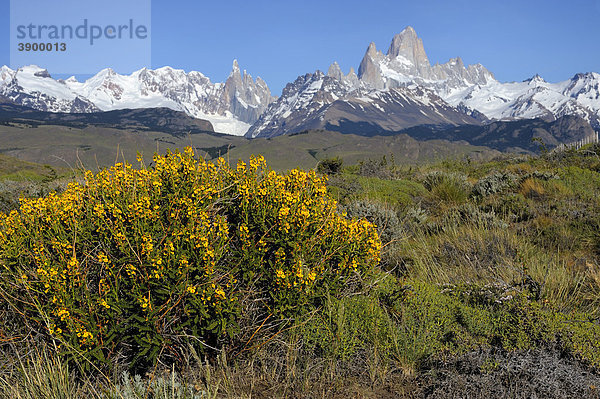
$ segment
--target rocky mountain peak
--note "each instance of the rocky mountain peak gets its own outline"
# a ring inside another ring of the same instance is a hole
[[[547,83],[546,82],[539,74],[536,74],[530,78],[525,80],[524,82],[527,82],[531,84],[543,83]]]
[[[241,77],[242,79],[240,68],[237,59],[235,59],[233,60],[232,69],[230,73],[229,78],[233,77],[233,78],[241,80]]]
[[[244,70],[242,74],[237,60],[234,60],[231,72],[224,85],[223,107],[245,122],[251,124],[255,122],[272,100],[271,94],[269,89],[262,79],[258,78],[256,81]]]
[[[338,80],[342,80],[343,76],[343,74],[340,67],[338,63],[334,61],[330,66],[326,75],[332,77]]]
[[[15,71],[9,68],[9,67],[5,65],[0,68],[0,83],[4,83],[4,82],[9,80],[15,73]]]
[[[431,66],[422,42],[413,28],[409,26],[393,37],[386,56],[376,50],[375,45],[370,44],[358,70],[358,78],[369,87],[379,90],[405,86],[411,83],[428,86],[434,85],[446,92],[461,87],[465,88],[470,85],[477,84],[483,85],[495,79],[489,71],[479,64],[466,66],[460,57],[453,58],[443,64],[437,63]]]
[[[430,67],[429,61],[425,52],[422,41],[417,35],[415,31],[412,27],[409,26],[400,33],[394,36],[388,50],[387,56],[390,58],[396,58],[401,56],[412,63],[416,68]]]
[[[375,57],[377,53],[377,51],[376,46],[374,42],[371,42],[367,48],[365,56],[370,55],[368,56]]]
[[[371,42],[368,47],[364,56],[359,66],[358,73],[358,78],[374,88],[379,89],[383,89],[384,85],[384,80],[383,80],[380,66],[380,62],[384,57],[382,53],[376,49],[375,43]]]
[[[101,73],[103,72],[108,76],[115,76],[116,74],[116,72],[111,68],[106,68],[102,70]]]
[[[453,67],[464,68],[464,64],[462,59],[460,57],[456,57],[450,59],[447,64]]]

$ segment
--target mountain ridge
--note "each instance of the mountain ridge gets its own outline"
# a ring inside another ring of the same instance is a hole
[[[216,131],[249,137],[268,136],[338,125],[344,120],[377,126],[386,131],[399,130],[420,124],[479,124],[497,120],[503,121],[540,118],[549,121],[568,115],[579,116],[600,130],[600,74],[594,72],[580,73],[563,82],[549,83],[538,75],[521,82],[498,82],[490,71],[480,64],[466,65],[459,56],[444,63],[431,65],[422,40],[413,28],[409,26],[393,37],[385,55],[374,43],[369,43],[356,72],[352,67],[346,75],[334,60],[326,74],[318,70],[301,76],[286,85],[280,98],[274,97],[265,81],[241,70],[235,59],[226,82],[214,83],[200,72],[163,67],[152,70],[144,68],[129,75],[120,75],[108,67],[84,82],[79,82],[74,78],[55,81],[46,70],[36,66],[26,66],[13,70],[5,66],[0,68],[0,96],[19,104],[50,112],[95,112],[129,108],[148,108],[165,107],[184,112],[193,117],[209,120]],[[443,107],[438,100],[416,107],[406,107],[406,103],[418,104],[419,98],[410,97],[416,91],[428,91],[445,103]],[[392,123],[403,109],[407,114],[410,108],[413,115],[401,118],[406,121],[412,118],[412,123]],[[388,93],[394,101],[385,103],[378,100],[384,96],[379,93]],[[360,99],[369,99],[370,112],[365,111]],[[347,104],[353,104],[356,111],[348,116]],[[385,123],[377,110],[392,117]]]
[[[321,81],[303,89],[297,80],[291,84],[296,90],[290,90],[288,85],[278,100],[272,103],[261,117],[248,131],[246,137],[270,136],[332,125],[340,125],[339,120],[328,121],[324,115],[320,125],[316,125],[313,114],[333,107],[333,103],[341,101],[353,101],[366,96],[376,97],[380,93],[417,86],[424,90],[429,90],[446,103],[445,109],[453,115],[449,120],[459,120],[458,113],[474,119],[463,122],[476,125],[496,120],[504,121],[540,118],[551,121],[566,115],[576,115],[587,121],[595,128],[600,128],[600,75],[595,73],[578,74],[569,80],[557,83],[546,83],[538,74],[523,82],[500,83],[482,64],[465,65],[460,57],[453,58],[443,64],[431,65],[422,42],[413,28],[409,26],[393,38],[386,54],[376,48],[375,43],[370,43],[360,63],[355,80],[352,70],[345,76],[336,61],[330,65],[327,75],[340,83]],[[375,119],[367,117],[360,121],[363,126],[378,126],[383,131],[400,130],[421,124],[437,124],[435,120],[421,120],[407,125],[383,126]],[[402,103],[378,104],[378,108],[390,115],[396,114],[403,108]],[[427,114],[436,111],[425,104],[419,109],[413,109],[413,113]],[[320,70],[311,75],[319,76]]]
[[[53,125],[80,128],[91,126],[132,131],[151,131],[168,133],[174,136],[185,136],[189,134],[206,133],[215,133],[212,125],[209,121],[191,117],[183,112],[164,107],[158,108],[124,109],[86,113],[70,113],[41,111],[10,102],[0,102],[0,125],[28,125],[34,127],[41,125]]]
[[[224,83],[213,83],[200,72],[163,67],[154,70],[143,68],[128,75],[120,75],[110,68],[105,68],[84,82],[79,82],[73,77],[66,80],[54,80],[46,70],[36,66],[26,66],[13,70],[5,66],[0,69],[0,96],[7,98],[16,103],[43,111],[83,113],[138,108],[156,108],[165,107],[184,112],[195,118],[209,120],[218,131],[241,136],[263,111],[273,98],[266,83],[259,77],[255,80],[245,71],[241,73],[237,60],[234,60],[231,74]]]

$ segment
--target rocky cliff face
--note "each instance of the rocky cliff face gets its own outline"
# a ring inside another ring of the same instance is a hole
[[[273,100],[271,93],[266,83],[259,77],[254,81],[251,75],[244,71],[241,74],[237,60],[234,60],[232,71],[224,85],[222,98],[225,108],[227,108],[236,116],[241,120],[250,124],[254,123],[264,111],[269,103]]]

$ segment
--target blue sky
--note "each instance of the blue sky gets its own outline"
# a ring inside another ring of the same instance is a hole
[[[422,39],[431,63],[446,62],[450,57],[461,56],[465,63],[481,63],[493,72],[499,81],[519,81],[538,73],[548,81],[564,80],[579,72],[600,71],[600,0],[532,0],[478,1],[456,0],[385,1],[379,0],[346,1],[328,0],[282,1],[278,0],[226,1],[214,2],[183,0],[153,0],[152,5],[151,68],[167,65],[187,70],[199,70],[213,81],[224,81],[231,70],[232,59],[237,58],[241,67],[254,76],[260,75],[278,96],[287,82],[292,81],[299,75],[319,69],[326,71],[331,62],[337,61],[346,73],[352,65],[356,70],[368,45],[372,41],[385,53],[393,36],[408,25],[412,25]],[[0,0],[0,64],[9,64],[9,0]],[[104,68],[117,62],[107,53]],[[60,7],[62,0],[54,0],[54,4]],[[117,70],[128,74],[131,70]]]

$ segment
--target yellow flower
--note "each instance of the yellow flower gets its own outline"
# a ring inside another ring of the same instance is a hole
[[[65,308],[60,308],[57,312],[57,316],[59,316],[61,320],[61,321],[65,321],[70,315],[70,312]]]
[[[225,293],[223,289],[219,287],[215,291],[215,295],[216,295],[220,297],[223,299],[225,299]]]
[[[288,207],[282,207],[279,211],[279,218],[282,219],[286,217],[290,212],[290,208]]]
[[[102,252],[100,252],[97,257],[99,262],[103,264],[109,264],[110,262],[107,256]]]
[[[125,269],[128,275],[131,277],[135,276],[137,269],[136,267],[130,264],[127,264],[125,267]]]
[[[137,299],[141,307],[144,311],[147,311],[150,307],[149,299],[146,297],[141,297]]]

